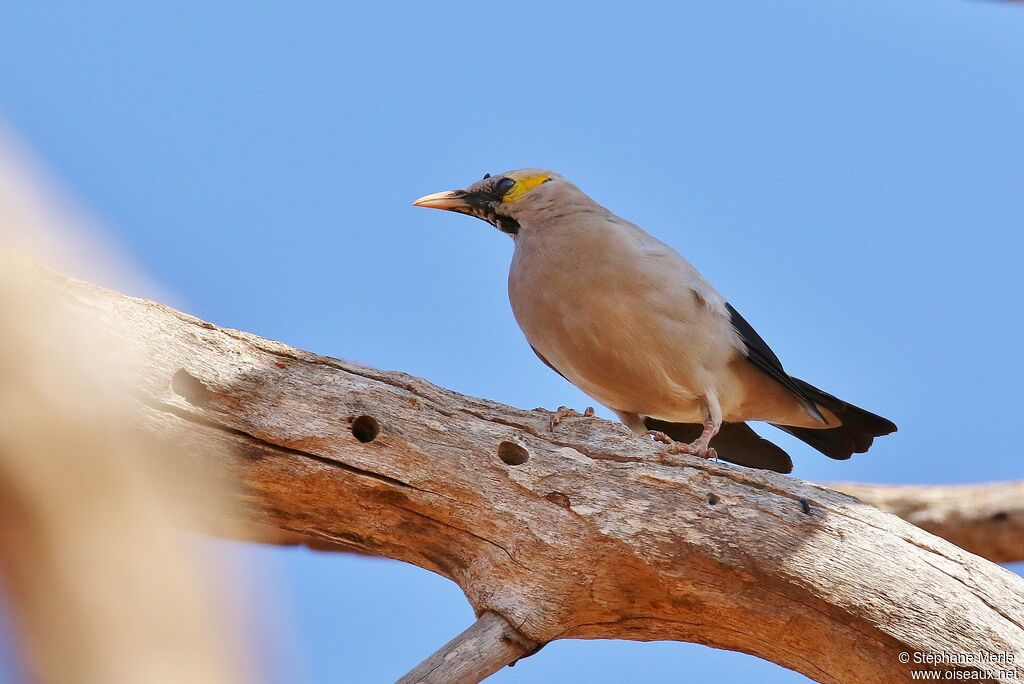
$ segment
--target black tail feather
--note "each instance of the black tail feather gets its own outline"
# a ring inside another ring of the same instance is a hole
[[[753,468],[771,470],[782,473],[790,473],[793,468],[792,460],[784,450],[758,435],[745,423],[723,423],[719,432],[710,442],[722,460]],[[648,429],[661,431],[677,442],[691,442],[701,435],[703,426],[699,424],[672,423],[645,417],[645,424]]]
[[[839,427],[823,429],[803,428],[774,424],[778,428],[798,438],[833,459],[845,460],[851,457],[853,453],[864,453],[870,448],[875,437],[886,435],[897,431],[897,426],[888,419],[848,403],[801,380],[794,378],[805,394],[820,406],[832,412],[842,422]]]

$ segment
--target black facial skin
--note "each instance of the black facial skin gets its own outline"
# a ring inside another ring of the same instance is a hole
[[[460,197],[466,205],[453,210],[462,213],[474,216],[489,223],[497,228],[502,232],[511,235],[517,235],[521,226],[511,217],[499,213],[495,210],[501,203],[501,198],[515,186],[515,181],[507,177],[498,177],[492,178],[488,173],[482,180],[464,191],[460,191]]]

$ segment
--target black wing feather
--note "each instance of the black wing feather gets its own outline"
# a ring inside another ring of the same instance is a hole
[[[801,385],[806,393],[814,397],[816,403],[831,411],[840,421],[840,426],[827,429],[813,429],[779,425],[775,426],[802,440],[829,457],[842,460],[849,458],[854,453],[864,453],[871,447],[874,438],[890,434],[897,431],[897,426],[891,421],[881,416],[844,401],[802,380],[793,379]]]
[[[819,418],[823,423],[827,423],[825,417],[821,414],[814,401],[808,394],[797,380],[790,376],[784,369],[780,360],[763,339],[730,303],[725,303],[730,315],[731,323],[741,338],[746,349],[746,356],[755,366],[782,385],[799,398],[815,417]]]

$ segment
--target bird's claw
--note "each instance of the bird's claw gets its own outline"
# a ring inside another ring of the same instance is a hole
[[[655,430],[648,430],[644,436],[652,437],[653,441],[671,446],[676,443],[667,435],[663,432]]]
[[[655,441],[666,445],[666,447],[659,452],[659,459],[665,461],[670,461],[669,456],[680,454],[685,454],[692,455],[711,460],[717,459],[717,451],[698,440],[691,443],[675,442],[667,435],[660,431],[650,430],[644,436],[650,436]]]
[[[590,418],[595,416],[595,411],[593,407],[587,407],[582,414],[571,408],[564,406],[560,406],[556,411],[552,412],[549,421],[549,430],[554,431],[557,427],[565,418],[574,417],[579,417]]]

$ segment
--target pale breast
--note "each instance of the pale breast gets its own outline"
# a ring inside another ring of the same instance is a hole
[[[678,420],[700,419],[699,397],[715,382],[716,375],[736,354],[730,326],[685,280],[693,275],[678,273],[675,253],[661,254],[627,235],[615,232],[601,240],[591,234],[580,240],[549,234],[518,241],[509,276],[509,295],[514,315],[531,345],[568,379],[600,403],[614,409]]]

